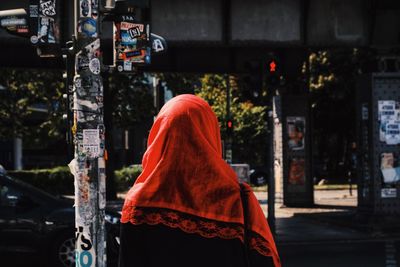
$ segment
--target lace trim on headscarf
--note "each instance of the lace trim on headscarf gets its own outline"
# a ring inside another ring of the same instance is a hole
[[[229,223],[211,220],[167,209],[159,208],[147,208],[129,206],[125,206],[122,214],[121,221],[123,223],[127,223],[129,222],[135,225],[145,224],[152,225],[161,224],[173,228],[178,228],[187,233],[198,234],[206,238],[212,238],[217,237],[225,239],[233,239],[237,238],[244,242],[244,226],[240,224]],[[267,241],[261,236],[253,232],[249,232],[249,248],[254,249],[263,256],[271,256],[271,252],[267,245]]]
[[[267,244],[268,244],[266,240],[260,235],[252,231],[249,231],[249,248],[252,249],[256,250],[258,253],[264,256],[268,257],[272,256],[272,252],[269,248]]]

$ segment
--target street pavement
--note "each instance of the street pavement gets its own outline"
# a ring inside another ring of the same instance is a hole
[[[364,218],[359,218],[356,211],[357,201],[357,192],[353,191],[351,196],[348,190],[316,190],[314,194],[315,206],[310,208],[297,208],[285,207],[279,204],[275,206],[276,226],[276,241],[282,261],[282,267],[344,267],[348,266],[383,267],[395,267],[400,266],[400,240],[399,235],[380,231],[368,226]],[[257,197],[266,216],[267,216],[267,208],[268,196],[266,192],[255,192]]]
[[[400,267],[400,232],[395,233],[382,231],[379,227],[374,227],[369,223],[370,219],[357,215],[357,191],[354,189],[351,196],[348,190],[314,190],[314,206],[305,208],[286,207],[277,203],[275,208],[276,224],[276,234],[275,238],[282,262],[282,267]],[[267,218],[268,192],[254,192]],[[120,193],[119,198],[124,199],[125,193]]]

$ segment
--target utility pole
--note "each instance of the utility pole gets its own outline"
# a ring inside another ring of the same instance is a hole
[[[105,214],[105,207],[106,199],[104,147],[105,143],[105,130],[103,118],[103,83],[101,75],[100,28],[101,22],[99,0],[74,0],[74,26],[76,39],[74,43],[75,59],[75,73],[73,81],[73,123],[72,130],[75,151],[74,158],[69,165],[74,176],[75,192],[75,216],[76,238],[76,267],[85,266],[101,267],[106,266]]]

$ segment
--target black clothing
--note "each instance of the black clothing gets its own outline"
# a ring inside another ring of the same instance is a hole
[[[170,228],[163,225],[134,225],[130,223],[122,223],[120,239],[121,244],[120,257],[120,267],[158,267],[162,266],[181,267],[245,267],[244,250],[243,243],[238,239],[205,238],[199,235],[186,233],[179,229]],[[251,267],[274,267],[272,257],[267,257],[260,255],[256,250],[250,250],[248,255]]]

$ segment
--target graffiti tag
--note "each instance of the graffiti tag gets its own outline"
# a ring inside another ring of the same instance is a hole
[[[91,240],[84,235],[83,231],[83,227],[80,227],[76,228],[76,236],[77,248],[75,257],[76,261],[76,267],[89,267],[93,266],[93,256],[91,250],[93,246]]]

